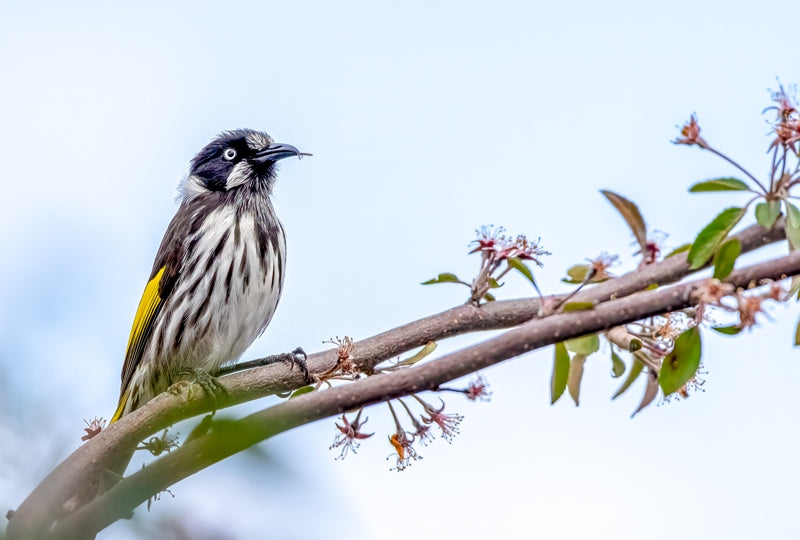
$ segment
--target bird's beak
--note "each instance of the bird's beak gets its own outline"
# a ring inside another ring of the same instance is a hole
[[[310,156],[310,154],[300,152],[297,148],[291,145],[287,144],[274,143],[264,148],[257,153],[254,159],[262,163],[271,162],[275,162],[288,157],[298,156],[296,157]]]

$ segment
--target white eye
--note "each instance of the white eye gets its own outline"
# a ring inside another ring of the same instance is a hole
[[[235,149],[231,148],[226,148],[223,152],[222,156],[224,160],[228,161],[232,161],[233,160],[237,157],[237,153]]]

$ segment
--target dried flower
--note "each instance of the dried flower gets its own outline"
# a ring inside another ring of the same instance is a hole
[[[757,323],[755,318],[758,313],[764,313],[762,304],[764,299],[762,296],[754,295],[744,295],[740,294],[737,298],[738,302],[738,308],[740,320],[739,327],[742,328],[751,328]]]
[[[86,433],[81,438],[82,441],[87,441],[95,436],[101,432],[106,426],[107,421],[103,418],[98,417],[94,417],[89,423],[84,419],[87,426],[84,430]]]
[[[780,145],[790,149],[796,154],[798,150],[795,145],[800,139],[800,116],[792,100],[781,83],[778,91],[772,92],[772,99],[778,104],[765,110],[776,109],[777,116],[774,130],[777,136],[775,140],[771,143],[770,148]]]
[[[682,126],[681,131],[682,136],[672,142],[679,144],[691,145],[696,144],[704,149],[708,146],[705,140],[699,135],[701,130],[696,118],[696,115],[693,113],[690,118],[690,121]]]
[[[402,471],[410,465],[412,460],[423,459],[416,452],[412,445],[414,439],[413,435],[409,438],[406,432],[399,428],[396,433],[388,437],[390,443],[395,450],[395,454],[388,456],[387,460],[392,458],[393,455],[396,455],[396,466],[390,470]]]
[[[616,255],[612,255],[604,252],[594,259],[587,259],[590,265],[590,269],[586,281],[592,283],[602,282],[615,276],[608,272],[608,268],[609,268],[618,262],[619,257]]]
[[[440,408],[436,409],[415,395],[412,395],[423,407],[428,416],[422,416],[422,421],[427,424],[435,424],[440,428],[442,437],[449,442],[452,442],[453,437],[460,432],[458,426],[463,419],[463,415],[453,414],[443,414],[445,406],[443,400]]]
[[[426,445],[431,441],[433,437],[430,431],[431,426],[420,422],[408,406],[402,399],[398,398],[397,401],[403,406],[416,430],[412,434],[413,439],[419,439],[420,444]]]
[[[489,385],[485,378],[479,373],[476,378],[471,381],[469,385],[464,391],[465,394],[468,399],[474,401],[478,400],[489,401],[493,393],[488,389]]]
[[[476,230],[477,239],[470,243],[478,245],[469,254],[481,251],[494,251],[498,244],[503,244],[506,238],[504,234],[505,230],[503,227],[493,228],[493,224],[486,226],[482,226],[480,230]]]
[[[137,449],[147,449],[152,455],[157,456],[164,452],[169,452],[174,448],[178,447],[177,441],[179,434],[177,433],[173,435],[167,433],[169,429],[165,428],[160,436],[150,438],[147,442],[140,445]]]
[[[335,367],[322,375],[323,377],[334,373],[353,376],[360,373],[360,370],[350,356],[355,348],[354,340],[348,336],[342,338],[336,337],[329,340],[323,341],[323,343],[329,343],[338,347],[337,352],[337,363]]]
[[[341,447],[340,455],[335,459],[344,459],[350,449],[355,453],[360,444],[358,441],[371,437],[374,433],[365,434],[360,431],[364,424],[368,421],[368,417],[361,423],[360,418],[363,408],[359,410],[353,423],[350,423],[345,414],[342,415],[343,426],[335,423],[340,432],[336,435],[333,444],[328,448],[331,449]]]
[[[693,294],[693,299],[696,303],[696,311],[695,322],[699,325],[705,318],[705,311],[708,306],[721,306],[721,300],[725,297],[735,293],[735,288],[732,284],[724,283],[717,279],[711,278],[701,287],[696,290]]]

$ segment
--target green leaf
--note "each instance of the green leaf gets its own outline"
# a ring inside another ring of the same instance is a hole
[[[568,391],[576,406],[579,406],[579,401],[580,387],[584,369],[584,365],[586,360],[586,356],[582,354],[576,354],[572,359],[570,363],[569,374],[567,384]]]
[[[540,291],[532,273],[529,267],[523,263],[520,259],[515,257],[512,257],[507,260],[509,267],[514,268],[526,277],[532,284],[537,293],[541,296],[541,291]]]
[[[575,353],[588,356],[597,351],[600,345],[599,336],[596,334],[591,334],[565,341],[565,345],[568,350]]]
[[[423,346],[422,349],[410,357],[402,361],[397,364],[399,366],[405,366],[412,365],[420,361],[435,351],[438,345],[436,342],[430,341]]]
[[[795,205],[787,201],[784,201],[787,209],[787,218],[785,222],[785,230],[788,242],[791,250],[795,250],[800,248],[800,212]]]
[[[750,189],[746,183],[736,178],[730,177],[723,177],[699,182],[689,188],[689,192],[695,193],[702,192],[729,191],[749,191]]]
[[[499,284],[495,278],[493,277],[489,277],[487,281],[488,281],[490,288],[499,288],[503,286],[505,284]]]
[[[567,312],[572,311],[578,311],[589,310],[594,309],[595,305],[593,302],[587,301],[581,302],[570,302],[563,305],[563,311]]]
[[[647,383],[643,397],[637,409],[632,413],[631,417],[634,417],[639,412],[650,404],[655,398],[658,392],[658,378],[654,371],[648,369],[647,376]]]
[[[612,374],[613,378],[619,378],[625,371],[626,367],[624,362],[616,352],[612,349],[611,353],[612,367]]]
[[[622,196],[610,191],[604,190],[600,191],[618,211],[631,229],[640,247],[645,250],[647,241],[647,229],[643,218],[638,208],[634,203]]]
[[[289,397],[289,399],[291,399],[304,394],[314,391],[314,386],[312,385],[308,385],[310,386],[305,386],[298,389],[293,392]]]
[[[791,203],[787,200],[785,203],[787,208],[788,220],[792,227],[796,229],[800,229],[800,211],[795,205]]]
[[[796,346],[800,345],[800,322],[799,322],[796,328],[796,331],[794,345]]]
[[[669,395],[679,389],[694,376],[700,364],[702,346],[700,333],[697,328],[691,328],[676,338],[673,350],[664,358],[659,376],[658,381],[665,395]]]
[[[800,228],[792,226],[790,219],[786,219],[785,224],[785,231],[790,249],[792,251],[800,248]]]
[[[741,252],[741,243],[737,238],[733,238],[724,242],[714,257],[714,272],[713,277],[720,280],[726,278],[732,272],[736,260]]]
[[[509,266],[515,269],[525,276],[532,284],[536,285],[533,275],[529,267],[522,262],[519,258],[513,257],[508,259]]]
[[[484,296],[483,298],[488,302],[491,302],[496,300],[495,296],[487,292]]]
[[[761,202],[756,205],[755,210],[755,216],[758,223],[765,228],[771,228],[774,224],[780,215],[780,201],[776,200],[766,202]]]
[[[567,386],[567,382],[570,369],[570,358],[564,343],[556,343],[555,347],[553,371],[551,378],[551,404],[553,404],[561,397]]]
[[[451,273],[440,273],[437,277],[423,282],[421,284],[425,285],[441,283],[463,283],[455,274]]]
[[[665,259],[684,252],[689,251],[692,245],[691,243],[687,243],[680,246],[674,249],[664,257]]]
[[[628,345],[628,352],[634,352],[639,350],[643,347],[642,341],[636,338],[632,338]]]
[[[634,360],[631,367],[625,380],[619,388],[612,397],[612,399],[615,399],[624,393],[632,384],[636,380],[643,370],[644,366],[641,362],[634,357]]]
[[[687,257],[693,270],[701,268],[712,256],[718,247],[743,216],[745,211],[744,208],[733,207],[724,210],[709,224],[699,233],[692,246]]]
[[[726,335],[735,335],[741,332],[742,327],[735,325],[730,325],[732,326],[712,327],[712,329],[721,334]]]
[[[562,282],[573,284],[580,284],[584,282],[587,278],[591,269],[590,265],[582,264],[577,264],[579,265],[574,265],[567,270],[567,274],[568,278],[562,279]]]
[[[193,428],[185,439],[184,443],[189,442],[200,437],[206,435],[210,430],[212,425],[213,419],[213,414],[208,414],[202,418],[200,422]]]

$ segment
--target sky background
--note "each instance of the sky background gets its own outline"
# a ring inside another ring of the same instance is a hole
[[[545,293],[559,292],[566,267],[605,251],[622,256],[618,274],[634,267],[632,235],[598,190],[611,188],[638,203],[651,229],[664,231],[667,251],[687,241],[722,208],[744,203],[742,195],[689,195],[685,188],[699,180],[735,172],[709,153],[670,144],[681,124],[697,111],[705,139],[764,177],[768,169],[769,89],[800,81],[796,50],[797,0],[771,2],[676,1],[660,5],[638,2],[368,2],[136,3],[135,10],[107,3],[5,3],[1,8],[0,161],[3,171],[0,217],[0,510],[16,507],[47,472],[80,444],[84,418],[112,415],[119,393],[119,375],[131,322],[163,231],[176,209],[176,188],[194,154],[221,130],[250,126],[315,155],[311,159],[283,161],[274,201],[288,234],[288,273],[280,307],[268,330],[244,356],[253,358],[302,346],[311,353],[335,335],[359,339],[464,302],[466,291],[454,286],[422,287],[418,283],[446,270],[471,278],[479,262],[466,254],[475,229],[488,223],[541,239],[552,253],[536,276]],[[133,523],[117,523],[99,538],[170,537],[170,519],[191,530],[194,537],[395,539],[418,538],[785,538],[798,538],[797,393],[800,365],[792,346],[797,307],[777,305],[758,328],[734,339],[704,333],[705,391],[680,402],[654,406],[630,420],[643,390],[643,380],[616,402],[607,347],[587,361],[579,409],[567,399],[548,405],[552,349],[535,352],[484,371],[494,395],[488,404],[447,395],[447,410],[465,415],[458,438],[419,449],[423,458],[401,474],[392,470],[387,435],[395,430],[384,406],[369,410],[369,428],[377,433],[343,461],[329,448],[336,431],[331,419],[288,432],[178,484],[149,513],[142,507]],[[499,294],[503,299],[533,294],[523,279],[511,277]],[[476,335],[441,343],[437,355],[489,336]],[[267,399],[229,412],[240,417],[271,402]],[[783,246],[761,251],[757,258],[783,253]]]

